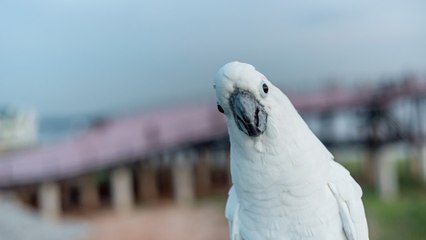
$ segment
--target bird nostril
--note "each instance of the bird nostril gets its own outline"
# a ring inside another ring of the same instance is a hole
[[[259,110],[260,112],[259,108],[256,108],[255,115],[255,126],[259,126]]]

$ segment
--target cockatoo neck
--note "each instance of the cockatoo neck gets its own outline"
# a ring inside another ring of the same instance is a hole
[[[241,189],[246,189],[251,191],[264,190],[276,184],[287,185],[297,185],[312,178],[312,182],[318,176],[308,174],[312,168],[317,168],[321,172],[321,166],[326,159],[330,159],[331,155],[328,151],[316,137],[303,120],[285,96],[284,95],[283,102],[276,105],[285,107],[274,109],[268,116],[268,121],[265,133],[257,137],[249,137],[231,125],[229,128],[231,147],[231,172],[234,184]]]

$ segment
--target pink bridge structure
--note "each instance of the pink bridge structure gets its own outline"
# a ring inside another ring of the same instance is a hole
[[[154,202],[163,197],[170,197],[180,204],[190,204],[195,198],[229,186],[231,181],[228,174],[229,145],[226,126],[223,116],[217,111],[215,102],[208,104],[196,104],[167,108],[104,120],[85,131],[62,140],[20,151],[0,155],[0,190],[14,194],[24,201],[40,209],[42,214],[48,218],[56,218],[63,211],[75,208],[84,209],[97,209],[102,206],[111,206],[119,211],[128,211],[137,202]],[[393,197],[397,192],[397,180],[386,177],[390,168],[386,167],[390,161],[383,161],[384,150],[394,143],[403,141],[417,148],[413,169],[418,169],[421,176],[426,180],[426,152],[421,107],[426,95],[426,83],[425,79],[407,78],[397,84],[386,85],[378,88],[343,88],[335,87],[320,91],[289,95],[296,108],[305,118],[316,118],[322,127],[317,133],[322,141],[331,148],[346,145],[358,145],[368,150],[367,163],[373,183],[378,181],[379,190],[384,197]],[[356,119],[365,129],[356,131],[358,135],[345,138],[333,139],[333,117],[341,111],[349,112],[350,117]],[[415,110],[404,122],[394,116],[396,102],[404,101]]]

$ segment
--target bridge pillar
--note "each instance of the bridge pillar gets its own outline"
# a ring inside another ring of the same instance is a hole
[[[173,186],[174,194],[174,198],[177,204],[182,205],[191,205],[194,201],[194,188],[193,169],[191,159],[187,159],[190,157],[188,152],[178,151],[175,155],[173,160],[172,173]]]
[[[112,177],[111,181],[112,185],[112,192],[113,208],[119,213],[123,213],[128,212],[132,209],[134,196],[133,195],[132,178],[132,174],[130,168],[126,167],[117,167],[112,172]]]
[[[96,209],[99,205],[100,201],[99,197],[97,181],[96,176],[95,174],[91,174],[84,176],[79,179],[79,184],[81,200],[81,205],[83,209],[90,209],[88,210]]]
[[[39,185],[38,192],[38,200],[41,213],[43,218],[51,220],[55,220],[59,218],[61,211],[61,205],[60,188],[59,183],[51,181],[47,181],[49,182],[44,182]]]
[[[378,189],[380,197],[385,200],[391,200],[397,197],[399,190],[398,178],[397,173],[397,167],[395,159],[392,145],[382,146],[381,150],[379,150],[376,161],[377,165],[376,169],[377,173],[376,185]]]
[[[204,196],[208,194],[210,190],[211,186],[210,161],[211,163],[211,150],[206,147],[202,148],[197,151],[197,156],[198,158],[196,162],[196,178],[197,192],[200,196]]]
[[[156,174],[156,170],[154,164],[151,163],[151,161],[144,161],[140,164],[139,169],[138,178],[138,182],[139,190],[138,188],[139,199],[142,201],[149,202],[153,202],[157,200],[159,195],[158,190]],[[159,160],[155,158],[151,160]]]

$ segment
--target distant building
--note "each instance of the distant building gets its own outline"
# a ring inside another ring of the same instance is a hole
[[[8,110],[10,109],[0,109],[0,152],[27,147],[34,144],[37,140],[38,130],[37,115],[34,110],[24,109]]]

